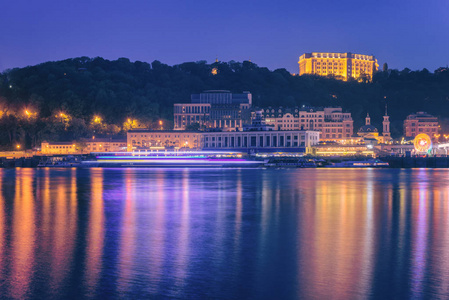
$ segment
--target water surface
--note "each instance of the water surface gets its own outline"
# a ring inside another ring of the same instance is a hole
[[[93,298],[100,299],[135,298],[184,299],[347,299],[449,298],[449,170],[438,169],[206,169],[0,169],[0,298],[67,299]]]

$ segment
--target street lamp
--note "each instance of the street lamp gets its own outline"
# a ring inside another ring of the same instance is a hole
[[[161,128],[162,131],[163,129],[163,121],[161,120],[160,119],[159,124]]]
[[[101,117],[97,115],[94,115],[93,118],[93,123],[100,124],[102,124],[102,120],[103,121]]]

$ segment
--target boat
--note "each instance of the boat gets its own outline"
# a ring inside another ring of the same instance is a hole
[[[335,168],[382,168],[389,167],[389,163],[376,159],[367,159],[369,160],[350,161],[346,161],[336,162],[326,166],[326,167]]]
[[[317,166],[314,160],[310,159],[291,157],[273,157],[264,161],[264,166],[266,167],[287,168],[316,168]]]
[[[58,158],[48,159],[45,163],[41,163],[39,167],[76,167],[83,168],[106,167],[175,167],[214,167],[218,168],[225,167],[258,167],[263,166],[264,161],[243,157],[243,153],[235,152],[226,152],[180,151],[141,151],[139,152],[118,152],[96,153],[91,153],[89,157],[81,159],[71,160]]]

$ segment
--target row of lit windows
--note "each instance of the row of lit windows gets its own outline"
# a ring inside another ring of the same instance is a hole
[[[337,138],[341,139],[343,135],[341,134],[327,134],[323,137],[326,139],[335,138],[333,139]],[[344,135],[348,138],[351,136],[348,134]]]
[[[73,146],[49,146],[49,148],[54,149],[67,149],[75,147]]]

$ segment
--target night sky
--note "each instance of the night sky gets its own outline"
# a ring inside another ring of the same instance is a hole
[[[156,60],[171,65],[189,61],[205,60],[212,63],[216,58],[222,61],[239,61],[248,60],[271,69],[284,68],[294,73],[298,72],[297,62],[300,55],[306,52],[349,52],[375,55],[381,65],[386,61],[390,68],[402,69],[407,67],[413,70],[427,68],[431,71],[449,64],[449,0],[416,1],[412,0],[366,1],[325,0],[321,1],[253,0],[249,1],[177,0],[102,1],[71,0],[12,1],[0,0],[0,71],[10,68],[37,64],[42,62],[84,56],[116,59],[120,57],[149,62]]]

